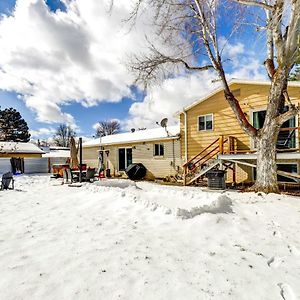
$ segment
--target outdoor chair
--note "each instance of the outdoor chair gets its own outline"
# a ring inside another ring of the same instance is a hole
[[[63,172],[63,184],[65,184],[70,183],[68,174],[67,169],[64,169]]]
[[[94,180],[95,175],[96,173],[96,169],[94,168],[88,168],[86,172],[86,178],[85,178],[87,182],[93,182]]]
[[[72,171],[72,170],[68,168],[66,171],[67,171],[68,177],[71,182],[71,183],[78,182],[79,180],[79,176],[73,172]]]
[[[12,172],[8,172],[2,175],[1,186],[1,190],[14,189],[14,181]]]
[[[71,171],[72,170],[68,168],[63,170],[63,183],[66,184],[70,184],[76,182],[78,182],[78,176]]]

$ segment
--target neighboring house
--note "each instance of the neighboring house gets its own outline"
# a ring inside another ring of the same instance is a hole
[[[15,142],[0,142],[0,173],[4,173],[11,170],[15,173],[23,173],[25,172],[30,173],[34,172],[35,168],[42,158],[43,153],[45,152],[35,145],[31,143]]]
[[[180,117],[181,151],[185,163],[184,168],[186,175],[186,184],[190,184],[195,182],[211,168],[217,165],[219,161],[213,160],[217,158],[222,160],[227,170],[227,181],[241,182],[254,181],[255,177],[256,156],[255,151],[255,143],[241,128],[233,112],[224,96],[223,89],[221,88],[212,92],[208,95],[186,107],[183,111],[179,113]],[[231,89],[240,103],[240,105],[246,116],[254,126],[258,129],[262,127],[264,121],[270,82],[256,81],[233,80],[229,83]],[[286,175],[284,172],[295,174],[297,176],[279,176],[280,181],[294,182],[299,179],[300,161],[299,144],[298,115],[285,123],[278,139],[278,169],[282,171],[279,175]],[[291,102],[298,105],[300,101],[300,82],[289,82],[288,92]]]
[[[53,165],[62,165],[66,164],[70,162],[70,148],[64,147],[55,146],[52,146],[48,147],[41,147],[45,154],[42,155],[43,158],[47,158],[48,162],[48,171],[49,173],[53,171],[52,170]]]
[[[170,176],[174,176],[179,173],[182,165],[180,149],[180,143],[179,126],[169,126],[166,130],[162,127],[154,129],[136,130],[138,131],[117,134],[106,136],[87,142],[83,144],[83,162],[92,167],[99,168],[99,158],[103,160],[104,168],[110,172],[111,176],[120,176],[125,174],[126,167],[133,163],[142,163],[147,169],[147,178],[151,179],[156,178],[164,178]]]

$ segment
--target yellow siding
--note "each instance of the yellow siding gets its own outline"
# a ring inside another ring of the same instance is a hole
[[[7,153],[9,154],[4,153],[0,153],[0,158],[41,158],[42,156],[42,154],[29,154],[15,153],[17,154],[13,153]]]
[[[181,167],[182,163],[180,149],[180,140],[168,140],[166,141],[159,141],[143,143],[123,144],[104,147],[104,161],[105,167],[110,169],[112,176],[119,176],[125,173],[118,171],[118,148],[132,148],[132,155],[133,163],[142,163],[147,169],[147,178],[164,178],[168,176],[175,175],[179,172],[181,172]],[[83,161],[90,166],[97,167],[98,165],[98,153],[99,147],[87,147],[83,149]],[[154,143],[164,143],[164,157],[154,157]],[[107,156],[106,150],[110,150]]]
[[[187,111],[187,118],[188,122],[187,126],[188,154],[188,159],[194,156],[204,149],[221,135],[230,135],[237,138],[237,150],[247,150],[251,149],[251,140],[249,136],[243,132],[236,119],[234,114],[224,96],[223,91],[221,91],[211,97],[203,102],[193,107]],[[269,86],[242,84],[235,84],[231,86],[232,90],[240,89],[240,94],[238,97],[242,109],[250,121],[251,119],[252,110],[262,109],[266,109]],[[203,131],[198,131],[198,116],[213,113],[213,130]],[[185,133],[184,122],[184,116],[183,112],[180,116],[181,150],[183,159],[184,161],[185,150],[184,131]],[[300,101],[300,88],[294,87],[289,87],[289,95],[292,102],[298,105]],[[238,169],[237,172],[239,181],[246,180],[250,180],[252,177],[252,170],[250,173],[249,168]],[[298,136],[298,147],[299,145],[299,134]]]

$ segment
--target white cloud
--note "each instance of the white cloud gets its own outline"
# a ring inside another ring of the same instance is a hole
[[[44,138],[46,136],[48,137],[53,135],[54,134],[56,130],[54,128],[48,127],[50,128],[41,128],[37,130],[31,130],[30,132],[32,140],[33,139]]]
[[[219,40],[219,45],[222,50],[222,55],[224,60],[229,59],[233,60],[237,58],[237,56],[245,54],[245,45],[242,43],[241,42],[231,43],[224,37],[220,37]]]
[[[129,110],[130,115],[129,119],[125,122],[125,129],[144,127],[155,127],[157,122],[168,116],[170,125],[179,121],[174,117],[174,113],[196,100],[207,94],[214,89],[220,86],[220,82],[212,83],[218,77],[214,72],[207,72],[197,73],[183,77],[172,78],[166,80],[159,86],[153,87],[148,93],[143,102],[134,103]],[[247,79],[266,80],[267,79],[263,64],[251,52],[246,55],[244,44],[240,43],[232,44],[227,43],[223,54],[225,58],[230,58],[230,61],[227,65],[231,71],[227,73],[228,80],[232,78]],[[221,38],[220,44],[225,46],[225,40]]]
[[[128,33],[128,28],[120,21],[127,17],[131,8],[131,1],[115,1],[112,13],[108,13],[108,1],[102,0],[83,0],[65,1],[67,8],[66,12],[57,11],[52,13],[43,0],[17,0],[16,6],[12,16],[3,16],[0,22],[0,89],[11,90],[23,95],[23,99],[28,107],[37,113],[37,119],[42,122],[50,123],[57,122],[67,122],[73,124],[76,122],[72,116],[61,111],[61,105],[74,101],[79,102],[86,106],[91,106],[103,101],[118,102],[125,96],[131,96],[129,87],[132,82],[132,77],[128,72],[123,62],[128,54],[139,48],[138,41],[142,44],[145,26],[140,23]]]
[[[108,14],[109,0],[63,0],[67,7],[67,12],[56,11],[51,13],[43,0],[17,0],[16,8],[11,16],[4,16],[0,21],[0,89],[11,90],[20,94],[28,107],[37,113],[38,121],[49,123],[60,122],[66,122],[72,124],[76,129],[76,122],[72,115],[62,112],[61,105],[73,102],[78,102],[85,106],[92,106],[104,101],[119,102],[126,96],[131,96],[130,86],[133,80],[132,76],[127,70],[124,64],[129,54],[145,51],[145,31],[151,36],[151,30],[155,30],[144,24],[149,24],[147,14],[143,13],[143,24],[140,18],[130,32],[121,20],[127,18],[132,8],[131,1],[114,1],[114,10]],[[165,80],[162,84],[149,90],[143,102],[134,102],[131,107],[128,120],[120,120],[122,128],[154,127],[156,122],[165,117],[169,117],[171,125],[177,121],[173,116],[175,112],[207,93],[217,85],[210,82],[217,77],[209,72],[191,74]],[[231,59],[231,71],[229,77],[263,79],[262,66],[250,53],[251,57],[242,58],[246,53],[244,44],[239,43],[227,44],[224,50],[224,56]]]
[[[143,102],[137,102],[133,103],[129,111],[130,117],[125,123],[125,127],[128,131],[131,128],[136,128],[145,127],[149,128],[157,126],[155,122],[159,122],[163,118],[167,117],[169,120],[169,125],[177,123],[178,119],[174,117],[175,112],[183,109],[184,107],[192,102],[197,100],[202,96],[206,94],[211,90],[219,85],[219,83],[212,83],[212,80],[216,79],[216,76],[210,72],[203,72],[165,80],[161,85],[153,87],[148,93]]]

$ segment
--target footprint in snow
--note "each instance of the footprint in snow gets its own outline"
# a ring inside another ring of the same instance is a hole
[[[280,289],[280,294],[283,300],[296,300],[296,296],[293,290],[290,285],[289,285],[285,283],[279,283],[277,284]]]
[[[284,258],[282,257],[271,257],[267,262],[268,266],[274,268],[278,268],[283,262],[284,264]]]
[[[289,245],[287,246],[291,254],[295,255],[296,256],[300,256],[300,250],[296,247],[292,245],[293,246]]]

